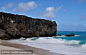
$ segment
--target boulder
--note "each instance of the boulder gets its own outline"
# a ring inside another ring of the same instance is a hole
[[[72,33],[70,34],[64,36],[74,36],[74,34]]]
[[[5,40],[9,40],[11,37],[9,35],[5,34],[5,31],[1,29],[0,30],[0,39]]]

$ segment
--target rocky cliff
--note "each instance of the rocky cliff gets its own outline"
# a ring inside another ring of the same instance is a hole
[[[9,13],[0,12],[0,38],[3,39],[17,38],[24,37],[26,38],[31,37],[36,37],[49,36],[55,36],[57,31],[57,25],[55,21],[46,20],[42,19],[33,18],[22,15],[17,15]]]

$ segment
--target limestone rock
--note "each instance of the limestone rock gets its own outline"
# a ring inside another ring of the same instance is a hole
[[[0,38],[4,40],[9,40],[11,37],[9,35],[5,34],[5,31],[1,29],[0,30]]]
[[[20,36],[28,38],[29,37],[36,37],[49,36],[56,36],[57,29],[57,25],[55,21],[46,20],[37,18],[33,18],[22,15],[17,15],[8,13],[0,12],[0,29],[2,29],[6,31],[6,35],[7,34],[11,37],[19,37]]]
[[[20,33],[17,29],[13,28],[10,28],[6,29],[6,35],[7,33],[10,37],[11,35],[11,38],[20,38],[21,37]]]

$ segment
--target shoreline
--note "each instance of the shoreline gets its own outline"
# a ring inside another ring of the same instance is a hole
[[[49,50],[39,49],[41,48],[36,48],[31,46],[19,44],[16,43],[6,42],[10,40],[0,40],[0,45],[10,47],[19,49],[26,50],[33,50],[33,53],[37,54],[35,55],[64,55],[66,54],[61,54],[57,53],[49,52]],[[8,48],[8,50],[9,50],[9,49]],[[32,54],[32,55],[33,55],[34,54]]]
[[[1,55],[22,55],[18,53],[19,54],[13,53],[5,54],[7,53],[3,54],[1,52],[2,51],[6,50],[9,51],[16,51],[14,50],[20,51],[20,50],[24,51],[24,50],[13,47],[6,46],[2,45],[0,45],[0,54]],[[21,54],[24,55],[37,55],[33,53],[34,54]]]

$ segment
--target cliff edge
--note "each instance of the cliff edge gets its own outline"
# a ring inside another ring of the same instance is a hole
[[[57,31],[57,25],[55,21],[46,20],[42,19],[33,18],[22,15],[17,15],[9,13],[0,12],[0,38],[3,39],[19,38],[22,37],[28,38],[29,37],[35,37],[50,36],[55,36]]]

